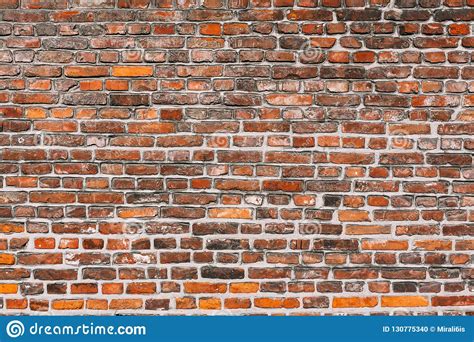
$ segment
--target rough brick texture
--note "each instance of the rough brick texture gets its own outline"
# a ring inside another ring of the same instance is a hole
[[[474,131],[473,0],[159,0],[0,0],[0,251],[0,312],[30,314],[112,314],[116,313],[165,314],[472,314],[474,310],[472,255],[474,244],[474,171],[473,167]]]

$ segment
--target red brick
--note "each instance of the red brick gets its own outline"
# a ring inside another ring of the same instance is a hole
[[[60,312],[87,314],[236,314],[240,315],[365,314],[472,315],[473,299],[466,293],[471,274],[473,203],[474,68],[471,64],[474,39],[471,34],[474,0],[398,1],[395,6],[382,0],[252,0],[157,1],[145,0],[0,0],[2,48],[0,55],[0,186],[0,287],[4,310],[13,314]]]

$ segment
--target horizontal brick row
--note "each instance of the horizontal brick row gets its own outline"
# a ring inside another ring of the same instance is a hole
[[[374,296],[358,297],[333,297],[331,306],[329,297],[321,296],[289,297],[285,298],[277,297],[246,297],[242,296],[222,299],[218,297],[206,296],[197,298],[186,296],[172,299],[168,298],[155,298],[145,299],[132,297],[128,299],[113,299],[109,300],[100,298],[81,299],[51,300],[31,299],[29,303],[26,299],[7,299],[6,308],[20,310],[29,307],[38,313],[50,311],[59,313],[68,310],[90,310],[95,313],[107,310],[138,310],[143,309],[148,312],[159,311],[177,310],[185,314],[187,310],[197,309],[206,311],[213,310],[226,310],[230,315],[232,311],[254,309],[258,312],[266,312],[267,310],[284,309],[294,314],[305,314],[311,309],[323,309],[374,308],[378,307],[385,308],[427,308],[430,304],[434,307],[457,306],[468,306],[473,304],[472,297],[460,296],[435,296],[430,300],[425,296],[384,296],[378,297]],[[87,284],[83,284],[76,287],[82,291],[75,293],[89,294]],[[143,288],[146,284],[136,283]],[[307,311],[297,311],[306,309]]]

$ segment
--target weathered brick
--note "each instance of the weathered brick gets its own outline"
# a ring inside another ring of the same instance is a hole
[[[0,0],[0,34],[3,43],[0,53],[0,186],[0,278],[0,313],[137,314],[300,314],[472,315],[473,297],[466,294],[473,273],[470,267],[474,247],[472,220],[474,107],[472,53],[472,1],[403,0],[398,2],[347,0],[203,1],[99,0]]]

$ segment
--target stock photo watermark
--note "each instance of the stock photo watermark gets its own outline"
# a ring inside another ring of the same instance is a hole
[[[8,336],[13,339],[18,338],[24,335],[36,336],[40,336],[44,335],[49,336],[53,335],[62,336],[71,336],[75,335],[94,336],[119,335],[138,336],[145,336],[147,332],[146,326],[126,325],[98,325],[93,323],[72,325],[66,324],[61,324],[51,325],[35,323],[27,327],[19,320],[13,320],[8,323],[5,328],[5,331]]]

